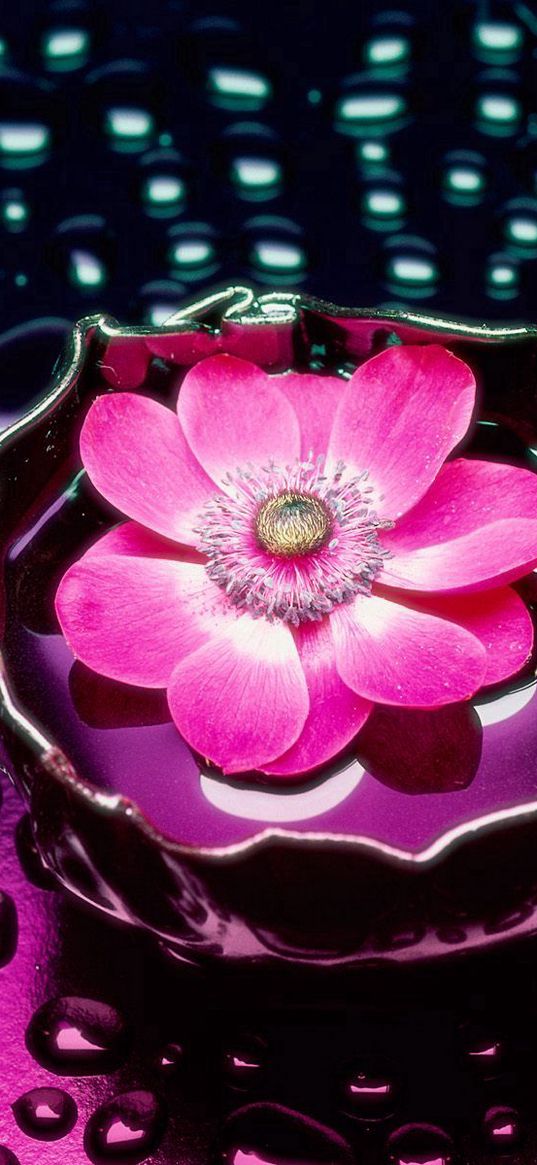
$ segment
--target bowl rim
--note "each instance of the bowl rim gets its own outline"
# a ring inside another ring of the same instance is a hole
[[[259,293],[247,285],[230,285],[187,303],[159,326],[121,326],[113,316],[103,313],[82,317],[69,332],[48,389],[22,417],[0,433],[0,483],[7,454],[38,422],[49,418],[57,406],[75,393],[77,379],[89,358],[87,352],[90,336],[106,342],[135,338],[165,337],[173,334],[218,333],[221,329],[203,322],[204,316],[221,308],[220,323],[259,328],[297,325],[303,312],[321,314],[333,320],[359,320],[402,325],[454,339],[505,345],[537,340],[537,324],[489,324],[398,309],[340,307],[319,298],[291,291]],[[77,772],[65,752],[31,718],[11,688],[0,642],[0,722],[20,740],[46,775],[101,814],[110,815],[141,831],[151,843],[176,856],[219,863],[246,855],[273,842],[291,843],[308,848],[323,846],[350,848],[366,857],[403,869],[427,869],[463,843],[468,844],[505,825],[523,824],[537,818],[537,800],[497,810],[452,827],[419,850],[412,852],[368,836],[324,831],[299,831],[269,824],[243,840],[219,846],[187,845],[157,828],[134,801],[120,793],[103,791]],[[27,798],[31,799],[33,781],[8,772]]]

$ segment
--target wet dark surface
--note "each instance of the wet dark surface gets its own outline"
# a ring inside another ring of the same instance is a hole
[[[2,822],[2,883],[17,905],[19,938],[11,958],[1,971],[3,1045],[8,1052],[1,1073],[0,1143],[22,1162],[57,1163],[59,1152],[66,1165],[80,1165],[84,1160],[153,1161],[162,1164],[215,1165],[219,1162],[324,1165],[455,1162],[483,1165],[499,1152],[511,1163],[532,1163],[537,1152],[537,1128],[535,1116],[537,1005],[534,943],[413,972],[400,968],[304,978],[299,971],[274,975],[198,972],[161,959],[140,935],[81,910],[57,891],[40,889],[23,874],[12,841],[22,806],[6,783]]]
[[[476,3],[409,4],[389,19],[386,5],[332,6],[327,14],[306,3],[260,7],[158,3],[150,7],[119,2],[109,5],[30,3],[1,12],[0,33],[6,43],[0,135],[1,327],[13,329],[2,343],[1,415],[21,410],[46,386],[68,322],[92,311],[109,310],[122,321],[158,323],[184,300],[214,285],[245,279],[262,287],[293,286],[346,304],[399,304],[475,318],[532,320],[537,289],[537,204],[535,200],[535,64],[537,17],[533,4],[493,4],[485,15]],[[307,986],[299,974],[272,979],[194,972],[159,958],[138,934],[83,911],[48,886],[15,793],[4,781],[0,875],[0,984],[2,1042],[0,1164],[17,1165],[149,1160],[162,1165],[330,1165],[487,1165],[491,1160],[530,1165],[537,1159],[535,946],[531,941],[442,968],[317,977]],[[531,442],[535,409],[514,380],[503,377],[496,357],[497,385],[489,411],[516,418],[511,456],[517,461]],[[114,701],[74,673],[69,692],[90,734],[130,730],[100,726]],[[464,921],[447,920],[443,938],[447,950],[465,941]],[[165,731],[165,708],[137,706],[136,715]],[[33,609],[28,636],[44,634],[47,612]],[[388,797],[402,794],[377,780]],[[507,911],[497,926],[513,925]],[[78,33],[70,43],[56,33]]]
[[[356,1162],[425,1165],[462,1161],[479,1165],[494,1151],[523,1163],[533,1161],[537,1135],[534,1112],[536,1002],[533,942],[411,970],[403,961],[417,944],[433,940],[411,927],[376,935],[375,956],[354,973],[295,967],[234,969],[221,963],[202,971],[160,957],[140,933],[82,911],[55,889],[42,871],[20,801],[6,782],[3,808],[2,1016],[9,1055],[2,1077],[1,1137],[21,1161],[56,1162],[59,1140],[65,1162],[142,1161],[200,1163],[334,1165]],[[10,666],[21,680],[26,665],[27,699],[47,722],[56,699],[50,677],[44,684],[13,643],[57,644],[50,600],[62,554],[100,529],[103,513],[77,488],[52,508],[51,521],[14,553],[7,575],[17,633],[10,650]],[[492,880],[488,915],[477,926],[464,912],[455,917],[448,901],[449,879],[434,902],[436,953],[464,949],[532,923],[536,890],[519,885],[502,901],[501,879]],[[487,416],[494,410],[499,425],[479,431],[471,451],[532,465],[530,411],[526,392],[530,355],[525,347],[507,413],[488,352],[477,357]],[[65,710],[108,740],[118,734],[124,756],[124,733],[166,727],[163,709],[138,704],[128,712],[137,727],[114,720],[114,693],[88,688],[79,672],[60,701],[54,727],[60,736],[69,731]],[[477,777],[465,769],[475,736],[472,721],[466,738],[459,722],[453,735],[465,746],[459,788],[430,793],[402,790],[404,735],[400,727],[390,783],[386,770],[375,775],[375,783],[403,805],[462,797]],[[122,861],[109,834],[106,859],[109,881],[102,884],[102,905],[120,919],[129,915]],[[257,936],[283,956],[296,957],[296,936],[290,934],[285,951],[286,902],[280,894],[274,935]],[[91,874],[71,851],[70,879],[80,892],[97,897],[98,884],[83,880]],[[347,923],[351,913],[342,864],[331,857],[327,868],[344,895],[337,912]],[[141,903],[149,918],[161,889],[142,860],[134,858],[148,882]],[[492,693],[491,708],[527,689],[528,675],[518,687]],[[440,777],[424,748],[421,782]],[[318,898],[315,907],[319,924],[330,927],[329,903]],[[524,709],[498,723],[511,739]],[[282,877],[289,887],[297,871],[280,855]],[[363,760],[386,769],[369,741]],[[521,586],[530,605],[534,590],[530,579]],[[513,796],[512,765],[503,795]],[[491,871],[495,864],[493,842],[486,857]],[[191,924],[204,923],[199,903]],[[473,889],[467,870],[464,893]],[[421,813],[405,811],[409,822]],[[166,913],[156,923],[166,929]],[[404,959],[391,967],[386,958]]]

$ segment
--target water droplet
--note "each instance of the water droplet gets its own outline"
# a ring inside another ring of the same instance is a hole
[[[30,213],[28,203],[24,194],[19,188],[12,188],[3,192],[0,202],[0,215],[5,229],[12,233],[19,233],[25,230],[28,223]]]
[[[157,1056],[156,1062],[157,1066],[160,1070],[170,1074],[176,1070],[183,1061],[184,1053],[183,1047],[177,1043],[172,1042],[165,1045],[160,1051]]]
[[[510,21],[481,20],[474,25],[472,37],[474,50],[477,57],[484,62],[491,64],[503,65],[511,63],[518,58],[523,44],[523,31],[518,25]]]
[[[12,161],[24,161],[28,163],[42,161],[50,144],[51,138],[50,128],[42,123],[2,122],[0,126],[0,156],[5,162]]]
[[[184,180],[179,174],[164,171],[154,173],[144,181],[142,189],[142,197],[148,213],[154,217],[171,217],[184,209],[186,198],[186,184]]]
[[[126,1029],[123,1019],[115,1009],[106,1003],[80,997],[61,997],[47,1003],[36,1012],[28,1028],[27,1039],[29,1048],[43,1066],[65,1074],[91,1074],[115,1070],[123,1060],[126,1052]]]
[[[440,1129],[426,1124],[405,1125],[397,1131],[388,1140],[388,1159],[391,1165],[451,1165],[454,1161],[454,1154],[453,1145],[450,1137]]]
[[[406,210],[405,196],[396,188],[385,184],[373,186],[365,192],[362,202],[362,207],[365,225],[372,229],[383,230],[393,230],[402,223]]]
[[[213,104],[221,108],[229,110],[255,111],[263,107],[268,101],[272,95],[272,87],[270,82],[263,74],[245,69],[221,66],[210,69],[207,80],[208,93]]]
[[[265,1065],[267,1050],[265,1042],[257,1036],[246,1035],[238,1039],[236,1043],[226,1051],[224,1061],[225,1072],[231,1084],[236,1087],[245,1088],[256,1082],[262,1073]]]
[[[152,113],[143,108],[127,105],[125,106],[115,106],[108,109],[105,118],[105,130],[114,148],[120,152],[133,152],[145,148],[155,131],[155,125]]]
[[[74,247],[70,254],[68,266],[68,274],[71,284],[80,290],[94,290],[104,286],[107,276],[106,268],[102,260],[96,255],[90,251]]]
[[[18,928],[15,904],[10,896],[0,891],[0,967],[5,965],[13,958],[16,949]]]
[[[535,911],[532,902],[522,904],[519,908],[514,906],[503,911],[496,913],[485,922],[483,929],[485,934],[498,934],[518,927],[528,919],[532,917]]]
[[[490,1144],[501,1151],[508,1149],[516,1144],[520,1136],[520,1125],[518,1113],[513,1108],[505,1106],[496,1106],[491,1108],[486,1112],[483,1123],[483,1130]]]
[[[301,273],[306,265],[306,256],[302,247],[294,242],[267,238],[259,240],[253,245],[250,256],[250,262],[261,271],[288,275],[292,273]]]
[[[0,1165],[20,1165],[19,1160],[11,1150],[5,1146],[0,1145]]]
[[[520,289],[520,275],[517,262],[509,255],[497,253],[491,256],[486,267],[485,276],[487,294],[492,298],[501,300],[516,298]]]
[[[355,1118],[366,1121],[383,1119],[393,1113],[397,1096],[397,1086],[391,1075],[380,1062],[372,1061],[357,1066],[347,1074],[343,1088],[343,1100],[345,1111]]]
[[[492,136],[506,136],[515,132],[519,125],[522,114],[521,104],[517,97],[509,93],[491,91],[480,96],[477,100],[475,109],[477,126],[482,132]]]
[[[476,206],[482,201],[486,187],[486,161],[482,154],[476,151],[456,150],[448,153],[445,159],[445,166],[442,177],[442,184],[444,196],[450,204],[461,207]]]
[[[245,198],[252,200],[261,200],[265,198],[274,196],[280,189],[282,184],[282,169],[280,164],[276,159],[268,157],[247,155],[243,156],[239,155],[232,160],[230,171],[231,179],[240,195]]]
[[[412,287],[427,288],[433,285],[438,279],[438,268],[433,260],[424,256],[408,255],[402,254],[392,258],[389,263],[387,273],[388,277],[391,282]]]
[[[195,280],[203,278],[218,267],[218,256],[214,232],[211,227],[204,223],[184,223],[173,227],[170,232],[171,245],[169,251],[169,259],[171,270],[175,277],[179,277],[185,280]]]
[[[52,1141],[66,1136],[73,1128],[77,1119],[77,1108],[73,1099],[65,1092],[57,1088],[37,1087],[23,1094],[13,1105],[13,1112],[18,1125],[26,1135],[41,1140]]]
[[[364,52],[366,64],[373,66],[399,66],[407,63],[410,53],[410,44],[407,38],[399,34],[377,35],[367,42]]]
[[[261,1103],[247,1106],[234,1114],[227,1123],[222,1150],[222,1161],[227,1165],[271,1165],[289,1165],[292,1161],[303,1165],[351,1165],[353,1159],[351,1151],[346,1141],[333,1131],[303,1115],[275,1104]]]
[[[363,129],[370,132],[372,125],[377,127],[391,125],[395,119],[403,117],[407,110],[405,99],[398,93],[361,91],[347,94],[341,98],[336,107],[336,121],[339,129],[345,132],[350,132]]]
[[[164,1126],[164,1116],[161,1104],[155,1094],[142,1089],[121,1094],[101,1106],[88,1121],[84,1141],[86,1151],[91,1160],[97,1163],[126,1157],[130,1163],[142,1161],[147,1155],[155,1150],[161,1138]]]
[[[56,72],[68,72],[79,68],[86,63],[90,48],[90,39],[88,31],[84,28],[75,26],[62,26],[49,30],[42,39],[41,49],[45,65],[50,70]]]
[[[437,929],[437,936],[440,941],[449,945],[457,945],[465,942],[467,937],[466,931],[461,927],[450,925],[443,925]]]
[[[212,250],[210,242],[204,239],[193,239],[191,240],[185,240],[175,245],[172,256],[173,262],[178,266],[192,267],[203,266],[211,260],[212,256]]]
[[[477,1024],[470,1024],[462,1029],[461,1036],[464,1050],[469,1062],[481,1073],[487,1076],[494,1074],[498,1071],[503,1059],[504,1051],[503,1043],[497,1035],[485,1030]]]
[[[533,255],[537,246],[537,205],[534,200],[524,200],[521,205],[511,204],[504,225],[505,240],[520,254],[525,254]]]

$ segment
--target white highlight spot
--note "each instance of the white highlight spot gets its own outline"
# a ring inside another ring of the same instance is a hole
[[[489,702],[475,705],[476,711],[483,727],[489,726],[509,719],[528,706],[535,696],[537,691],[537,685],[532,685],[507,694],[503,697],[493,699]]]
[[[352,761],[347,767],[313,788],[306,788],[293,793],[268,792],[260,789],[241,788],[210,777],[204,773],[200,773],[200,784],[202,792],[207,801],[220,811],[232,816],[269,824],[305,821],[323,814],[339,805],[356,789],[363,777],[365,770],[357,761]]]

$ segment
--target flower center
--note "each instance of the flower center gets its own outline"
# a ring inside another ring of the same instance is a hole
[[[272,554],[286,558],[308,554],[326,544],[330,536],[332,525],[327,506],[318,498],[301,492],[285,491],[277,496],[269,498],[260,506],[255,523],[255,530],[258,542],[262,548]]]
[[[368,596],[388,554],[379,536],[394,523],[379,518],[373,505],[373,491],[365,471],[354,477],[346,474],[343,462],[327,472],[323,456],[307,458],[288,465],[269,464],[239,468],[225,476],[222,492],[208,500],[197,522],[198,548],[205,556],[207,573],[235,607],[249,612],[252,616],[298,624],[323,619],[339,604],[349,602],[357,595]]]

